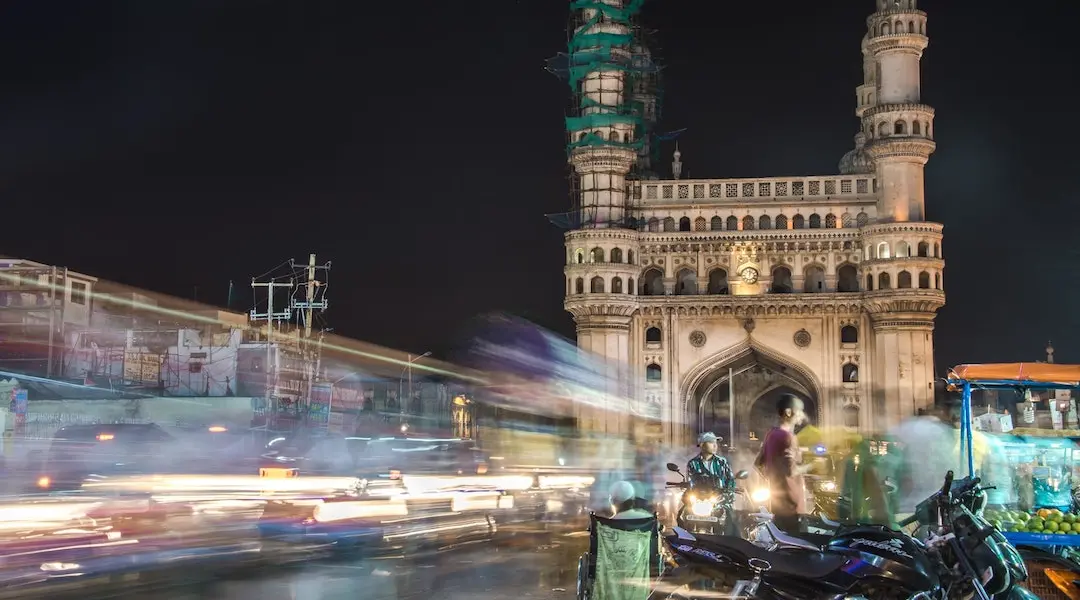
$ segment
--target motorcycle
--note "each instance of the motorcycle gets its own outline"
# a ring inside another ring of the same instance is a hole
[[[1020,584],[1028,578],[1026,568],[1016,549],[992,526],[967,508],[982,491],[978,478],[966,478],[955,483],[950,470],[941,490],[919,504],[914,515],[901,523],[902,527],[917,525],[916,531],[926,531],[923,540],[877,524],[842,527],[832,536],[799,535],[794,537],[781,532],[763,515],[759,515],[773,541],[764,548],[766,540],[749,541],[735,537],[698,536],[678,527],[665,537],[665,545],[678,565],[667,579],[671,598],[693,598],[697,586],[707,589],[720,585],[732,588],[731,598],[779,600],[968,600],[1038,600]]]
[[[686,477],[675,463],[667,463],[667,469],[683,477],[682,482],[668,482],[666,487],[686,490],[682,495],[680,506],[676,515],[676,523],[680,528],[696,533],[710,535],[738,535],[738,524],[734,506],[736,496],[741,490],[720,488],[710,480],[706,481],[693,482]],[[746,480],[750,474],[744,470],[735,474],[735,480]]]

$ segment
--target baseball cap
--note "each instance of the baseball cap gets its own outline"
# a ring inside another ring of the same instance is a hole
[[[719,443],[720,439],[712,432],[707,432],[699,435],[698,440],[698,446],[707,442]]]

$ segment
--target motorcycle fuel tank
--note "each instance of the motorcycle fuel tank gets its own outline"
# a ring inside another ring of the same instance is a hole
[[[883,578],[902,582],[909,588],[919,590],[929,590],[938,587],[939,579],[932,563],[920,547],[907,536],[882,527],[862,527],[839,532],[828,544],[829,551],[857,556],[866,564],[852,570],[851,574],[859,578]]]

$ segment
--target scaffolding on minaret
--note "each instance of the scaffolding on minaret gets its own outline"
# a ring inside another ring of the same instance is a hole
[[[595,228],[639,228],[639,216],[629,181],[656,178],[652,171],[657,147],[652,131],[658,117],[660,67],[656,64],[646,43],[649,33],[637,25],[636,19],[644,0],[571,0],[570,7],[573,13],[569,29],[567,51],[547,60],[547,70],[566,81],[574,93],[572,108],[566,118],[568,162],[572,163],[570,178],[571,211],[546,216],[555,224],[564,229]]]

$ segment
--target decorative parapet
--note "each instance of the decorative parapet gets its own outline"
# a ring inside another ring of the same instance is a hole
[[[819,242],[823,243],[853,241],[858,238],[859,230],[855,228],[839,228],[835,229],[806,229],[708,231],[687,232],[641,232],[639,242],[644,246],[703,244],[723,244],[727,245],[743,243],[759,244],[764,243],[796,243]]]
[[[860,231],[864,238],[873,236],[897,234],[908,234],[927,235],[941,237],[944,225],[932,222],[891,222],[887,223],[872,224],[865,227]]]
[[[851,176],[837,175],[833,176],[787,177],[743,179],[653,180],[631,183],[631,190],[634,200],[645,206],[676,204],[705,204],[728,203],[745,204],[749,202],[790,202],[796,200],[824,201],[870,199],[876,191],[875,177],[871,175]]]
[[[900,112],[913,113],[918,113],[932,117],[935,115],[935,109],[931,106],[919,103],[899,103],[895,104],[879,104],[866,110],[863,116],[868,119],[883,113],[896,113]]]
[[[817,315],[846,314],[859,314],[862,310],[862,293],[816,293],[812,294],[769,294],[753,297],[717,295],[664,296],[639,296],[640,314],[657,316],[668,314],[693,317],[714,316],[739,317],[801,317]]]
[[[611,241],[617,241],[634,243],[638,241],[639,233],[633,230],[613,228],[605,228],[601,229],[592,229],[572,230],[565,233],[564,238],[571,244],[586,242]]]

